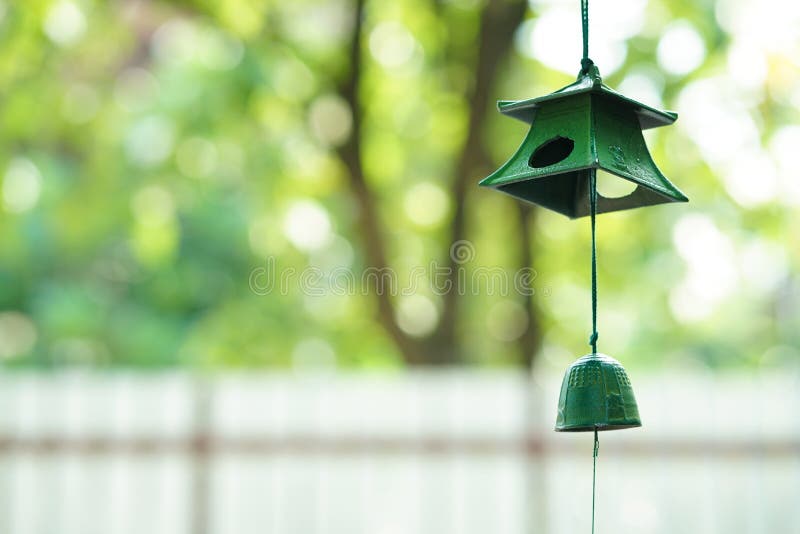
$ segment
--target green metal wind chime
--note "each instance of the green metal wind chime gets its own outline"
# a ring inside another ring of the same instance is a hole
[[[591,224],[592,333],[589,342],[593,352],[578,359],[566,371],[561,388],[555,430],[561,432],[594,432],[592,507],[592,533],[594,529],[596,462],[598,451],[598,431],[640,427],[641,421],[631,384],[623,366],[613,358],[597,352],[597,284],[595,214],[670,202],[685,202],[689,200],[659,170],[650,156],[641,130],[672,124],[678,118],[676,113],[658,110],[625,97],[603,84],[598,69],[588,55],[588,0],[581,0],[583,56],[577,81],[549,95],[522,101],[499,101],[498,106],[500,112],[528,123],[531,127],[520,148],[503,166],[482,181],[480,185],[494,188],[518,198],[575,218],[590,215]],[[597,194],[596,174],[599,169],[634,183],[636,187],[632,193],[618,198],[607,198]]]

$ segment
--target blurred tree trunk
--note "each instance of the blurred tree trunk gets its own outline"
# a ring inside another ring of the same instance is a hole
[[[348,171],[350,188],[358,205],[358,226],[369,266],[381,272],[388,268],[380,219],[376,211],[377,203],[367,185],[362,164],[362,151],[361,136],[363,115],[359,99],[359,92],[362,75],[362,53],[363,25],[365,0],[356,0],[354,8],[354,26],[349,55],[350,72],[340,87],[339,92],[352,111],[353,123],[351,137],[337,150]],[[403,332],[396,323],[390,293],[382,288],[376,280],[372,288],[378,307],[378,320],[409,364],[423,363],[421,350],[418,343]]]
[[[454,170],[451,189],[455,212],[452,221],[447,246],[458,241],[467,239],[466,218],[467,193],[476,185],[476,180],[491,171],[492,161],[483,142],[487,113],[495,106],[490,94],[496,83],[500,65],[510,53],[515,31],[523,19],[527,6],[527,1],[514,1],[492,0],[482,9],[477,58],[471,69],[475,74],[472,91],[468,94],[469,104],[469,116],[467,136]],[[443,298],[443,308],[439,328],[434,337],[435,352],[433,363],[454,363],[460,360],[464,350],[456,336],[456,328],[459,321],[463,296],[456,291],[448,291]],[[449,287],[457,287],[458,264],[455,258],[447,254],[450,276]]]
[[[531,368],[542,344],[542,334],[540,320],[540,315],[535,294],[529,292],[522,295],[523,305],[529,317],[527,328],[517,341],[519,362],[522,367]],[[519,239],[520,260],[517,270],[529,268],[533,265],[533,257],[532,230],[535,225],[537,209],[532,205],[515,202],[518,210],[520,228]]]
[[[492,163],[482,139],[489,110],[493,107],[491,94],[497,80],[499,67],[510,53],[516,28],[523,20],[527,5],[525,0],[490,0],[480,12],[480,30],[475,55],[460,60],[475,74],[473,84],[467,94],[469,111],[467,135],[454,166],[450,184],[455,213],[447,233],[446,250],[440,257],[447,257],[448,287],[457,288],[459,265],[448,252],[452,243],[467,239],[467,199],[478,178],[491,170]],[[339,87],[339,93],[352,109],[353,127],[351,138],[337,150],[348,171],[350,188],[359,209],[358,228],[369,267],[380,270],[389,268],[380,217],[376,211],[377,202],[365,179],[362,163],[362,110],[359,98],[359,91],[362,78],[362,49],[365,0],[355,0],[353,14],[355,23],[349,50],[350,71]],[[436,330],[425,339],[414,339],[400,329],[395,320],[392,296],[374,285],[372,290],[377,302],[379,322],[400,351],[405,361],[410,364],[452,364],[462,362],[464,351],[457,334],[464,296],[452,289],[444,294],[441,317]],[[531,355],[537,351],[540,341],[538,321],[529,295],[525,304],[531,318],[528,329],[519,341],[520,361],[527,366]],[[521,212],[519,233],[522,266],[529,267],[531,262],[530,233],[533,220],[529,215],[530,209]],[[437,13],[446,18],[445,10],[437,4]],[[448,55],[445,61],[457,61]]]

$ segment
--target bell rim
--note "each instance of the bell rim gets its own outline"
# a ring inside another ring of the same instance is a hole
[[[592,432],[596,430],[599,432],[604,431],[611,431],[643,427],[641,421],[638,422],[632,422],[621,424],[602,424],[580,425],[575,425],[562,427],[556,426],[553,431],[567,433],[588,432]]]

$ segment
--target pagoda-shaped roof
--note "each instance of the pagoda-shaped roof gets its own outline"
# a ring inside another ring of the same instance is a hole
[[[603,84],[596,67],[591,72],[580,76],[577,81],[550,94],[544,96],[518,101],[498,101],[498,108],[501,113],[520,120],[529,124],[533,122],[536,109],[543,103],[586,93],[593,93],[605,95],[620,102],[634,109],[639,119],[640,125],[642,130],[669,125],[675,122],[678,116],[675,112],[659,110],[629,98]]]

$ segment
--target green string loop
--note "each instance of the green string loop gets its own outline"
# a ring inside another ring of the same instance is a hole
[[[581,0],[582,31],[583,45],[583,56],[581,62],[582,67],[581,72],[583,74],[588,74],[591,68],[594,64],[592,60],[589,57],[589,23],[588,4],[588,0]]]

